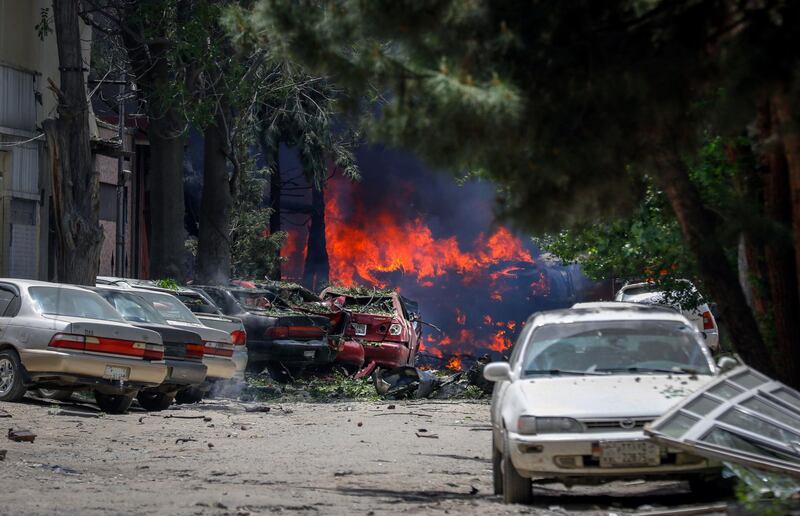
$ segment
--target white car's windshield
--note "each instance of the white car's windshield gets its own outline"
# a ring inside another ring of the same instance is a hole
[[[182,322],[201,325],[201,323],[188,308],[184,305],[174,296],[157,292],[150,292],[142,290],[135,293],[147,301],[168,321]]]
[[[545,325],[535,329],[522,359],[524,376],[547,374],[602,374],[683,373],[711,374],[709,360],[701,344],[701,339],[694,329],[679,322],[638,320],[632,321],[583,322]]]
[[[29,293],[33,301],[35,310],[41,314],[80,317],[102,320],[124,322],[123,318],[105,301],[95,293],[76,289],[53,287],[29,287]]]

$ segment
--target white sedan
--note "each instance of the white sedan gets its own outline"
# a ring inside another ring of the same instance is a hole
[[[532,501],[531,481],[554,479],[568,484],[630,478],[666,477],[689,480],[693,489],[721,487],[718,463],[679,450],[660,447],[644,435],[643,428],[664,413],[679,400],[713,380],[718,372],[700,333],[684,316],[670,309],[627,303],[587,303],[576,305],[571,309],[537,313],[529,319],[516,343],[509,361],[492,363],[484,368],[486,379],[496,382],[492,402],[494,490],[508,503],[526,503]]]

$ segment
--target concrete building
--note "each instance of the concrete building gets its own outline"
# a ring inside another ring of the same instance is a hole
[[[58,56],[55,33],[51,31],[40,39],[35,27],[44,15],[52,18],[51,0],[0,0],[0,277],[14,277],[55,280],[55,234],[51,225],[52,194],[48,152],[41,128],[42,121],[56,115],[56,99],[49,87],[49,81],[59,85]],[[101,224],[105,233],[100,262],[100,274],[114,273],[115,254],[117,162],[116,156],[120,149],[116,127],[96,120],[91,113],[90,127],[95,165],[100,175]],[[140,254],[132,239],[136,211],[128,209],[125,224],[125,276],[139,276]],[[134,144],[136,133],[128,130],[124,143],[125,163],[124,168],[136,172]],[[90,61],[91,27],[81,26],[81,39],[86,43],[83,52],[86,63]]]

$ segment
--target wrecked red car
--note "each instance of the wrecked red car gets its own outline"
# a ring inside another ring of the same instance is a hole
[[[389,369],[405,365],[414,365],[421,336],[421,324],[416,303],[401,296],[396,291],[379,289],[334,287],[327,287],[320,295],[324,303],[334,309],[338,308],[347,314],[349,320],[344,332],[344,342],[343,349],[354,348],[357,343],[363,347],[365,368],[361,374],[368,374],[376,367]]]

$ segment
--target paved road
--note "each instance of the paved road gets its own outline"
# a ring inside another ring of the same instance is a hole
[[[675,507],[696,502],[680,484],[629,484],[597,489],[537,489],[538,499],[535,507],[505,506],[492,493],[487,404],[475,402],[396,402],[391,410],[388,403],[270,404],[270,413],[245,411],[258,405],[215,401],[160,413],[133,412],[121,416],[101,415],[90,405],[52,403],[31,399],[19,404],[0,403],[12,417],[1,419],[6,428],[26,428],[37,434],[35,443],[0,442],[7,455],[0,465],[0,514],[72,514],[256,514],[280,512],[290,514],[497,514],[581,512],[591,514],[627,513],[653,506]]]

